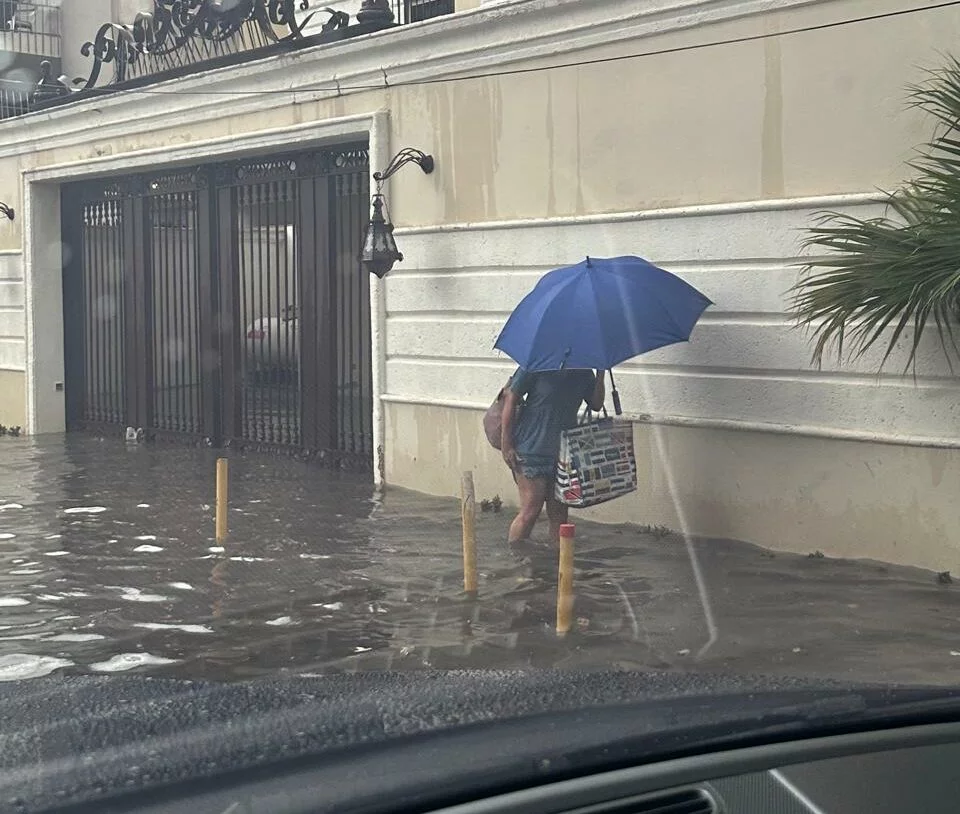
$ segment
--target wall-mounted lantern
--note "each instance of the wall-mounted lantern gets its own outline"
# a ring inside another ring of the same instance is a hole
[[[383,183],[405,165],[411,163],[417,164],[425,174],[430,174],[434,168],[434,161],[433,157],[413,148],[405,148],[394,157],[383,171],[375,172],[373,176],[376,186],[376,192],[372,197],[372,214],[366,232],[360,258],[361,264],[365,269],[382,279],[392,268],[395,263],[403,260],[403,255],[398,249],[393,234],[394,226],[389,220],[389,214],[385,215],[386,204],[382,191]]]
[[[5,217],[12,221],[14,220],[15,216],[15,210],[4,203],[0,202],[0,215]]]

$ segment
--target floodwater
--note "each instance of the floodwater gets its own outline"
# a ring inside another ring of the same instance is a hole
[[[545,543],[518,554],[504,545],[509,512],[478,514],[480,595],[472,600],[462,593],[459,503],[390,488],[378,495],[364,478],[274,456],[230,457],[230,538],[222,549],[214,544],[214,450],[126,443],[80,435],[0,439],[0,680],[28,679],[50,674],[139,672],[192,679],[237,680],[284,673],[305,675],[348,671],[534,667],[643,669],[813,676],[874,681],[951,683],[960,659],[960,591],[925,570],[768,552],[741,542],[684,539],[666,531],[578,523],[575,628],[566,638],[555,635],[557,557]],[[695,553],[704,576],[706,596],[697,588],[690,552]]]

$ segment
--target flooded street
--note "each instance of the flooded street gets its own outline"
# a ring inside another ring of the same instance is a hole
[[[960,603],[956,589],[929,572],[871,563],[772,553],[741,543],[699,540],[694,544],[704,573],[717,634],[713,643],[684,541],[676,534],[625,527],[578,524],[575,632],[561,640],[553,632],[556,608],[556,556],[543,544],[518,557],[504,545],[510,510],[478,514],[480,597],[473,602],[463,595],[458,503],[391,489],[378,496],[364,478],[268,455],[231,458],[230,538],[222,550],[213,541],[215,450],[120,443],[81,435],[0,439],[0,681],[52,674],[140,672],[193,679],[238,680],[270,675],[375,670],[553,667],[718,671],[910,682],[949,682],[960,659]]]

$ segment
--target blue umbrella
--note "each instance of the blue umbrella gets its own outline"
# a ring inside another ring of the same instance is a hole
[[[556,370],[560,368],[609,370],[623,361],[661,347],[689,340],[693,328],[704,311],[712,302],[698,290],[674,275],[638,257],[626,256],[613,258],[588,258],[583,262],[547,273],[513,311],[494,346],[509,355],[523,368],[530,371]]]

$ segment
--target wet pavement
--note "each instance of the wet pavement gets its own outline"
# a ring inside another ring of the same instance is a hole
[[[686,541],[677,533],[578,523],[575,630],[563,639],[555,636],[556,555],[543,543],[517,556],[504,545],[510,512],[478,514],[480,597],[473,601],[462,594],[459,504],[392,488],[378,495],[364,478],[274,456],[231,457],[230,539],[222,550],[213,541],[215,450],[131,444],[80,436],[0,439],[0,681],[57,673],[139,672],[196,679],[239,680],[271,675],[386,670],[550,667],[592,669],[611,668],[826,677],[862,681],[953,683],[960,662],[960,587],[939,582],[933,573],[876,563],[772,553],[741,542],[692,540],[710,605],[705,611]]]

